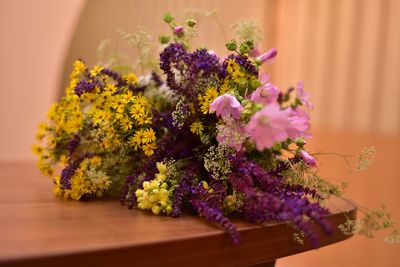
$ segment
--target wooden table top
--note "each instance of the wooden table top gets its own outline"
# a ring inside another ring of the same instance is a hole
[[[309,244],[301,245],[293,241],[291,228],[282,223],[267,224],[263,226],[251,224],[240,220],[234,221],[242,237],[242,243],[238,246],[233,245],[228,235],[214,225],[207,222],[203,218],[187,215],[177,219],[164,216],[154,216],[147,212],[123,207],[116,201],[99,201],[81,202],[64,200],[53,197],[51,180],[40,175],[33,163],[25,162],[4,163],[0,164],[0,266],[20,266],[28,264],[42,266],[77,266],[90,264],[115,266],[130,263],[136,266],[166,266],[190,264],[190,266],[247,266],[269,261],[312,249]],[[330,221],[337,225],[344,222],[346,217],[355,218],[356,209],[345,202],[335,202],[333,214],[329,216]],[[334,235],[329,237],[320,233],[322,245],[327,245],[349,238],[336,231]]]

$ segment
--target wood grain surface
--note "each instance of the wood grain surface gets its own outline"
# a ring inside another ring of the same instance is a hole
[[[309,244],[299,245],[292,240],[292,230],[284,224],[268,224],[264,226],[255,225],[238,220],[235,222],[242,236],[242,243],[238,246],[233,245],[228,235],[215,226],[196,216],[186,215],[179,219],[162,216],[154,216],[147,212],[123,207],[116,201],[100,201],[80,202],[64,200],[53,197],[51,181],[39,174],[32,162],[2,162],[0,168],[0,266],[56,266],[77,266],[90,264],[116,266],[129,263],[139,266],[166,266],[190,264],[192,266],[247,266],[272,261],[277,258],[312,249]],[[333,236],[328,237],[321,233],[321,241],[324,246],[347,238],[337,231]],[[355,218],[355,209],[344,202],[334,205],[347,213],[347,217]],[[345,216],[336,210],[329,218],[335,225],[344,222]]]

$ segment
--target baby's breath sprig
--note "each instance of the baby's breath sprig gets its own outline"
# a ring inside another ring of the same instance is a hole
[[[261,33],[260,28],[257,23],[253,20],[240,20],[231,27],[232,29],[238,37],[241,42],[253,41],[257,44],[262,38],[261,39],[262,34]]]
[[[390,213],[386,211],[386,207],[382,204],[380,209],[370,210],[364,207],[358,205],[358,209],[364,214],[360,219],[354,220],[349,219],[344,223],[338,226],[342,233],[346,235],[361,235],[367,238],[373,238],[376,232],[384,230],[392,229],[392,233],[384,239],[385,242],[394,243],[398,243],[400,240],[399,230],[394,228],[394,222]]]

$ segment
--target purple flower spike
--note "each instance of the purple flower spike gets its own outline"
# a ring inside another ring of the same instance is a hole
[[[315,167],[317,163],[315,158],[310,155],[309,153],[304,150],[301,150],[300,155],[303,160],[307,165],[311,167]]]
[[[257,59],[261,64],[264,63],[268,63],[272,61],[277,55],[278,51],[276,48],[273,48],[263,54],[257,57]]]

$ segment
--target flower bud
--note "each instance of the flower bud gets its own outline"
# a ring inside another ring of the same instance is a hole
[[[159,35],[159,40],[161,44],[165,44],[169,43],[170,39],[170,38],[169,36],[161,35],[160,37]]]
[[[264,63],[267,63],[273,60],[276,56],[278,52],[276,48],[273,48],[263,54],[257,57],[256,59],[260,64]]]
[[[174,17],[169,13],[167,13],[163,16],[165,17],[163,18],[165,22],[169,24],[170,23],[173,21],[174,21]]]
[[[311,167],[315,167],[317,163],[316,164],[316,159],[309,154],[309,153],[304,150],[301,150],[300,152],[300,156],[307,165]]]
[[[175,26],[173,31],[175,35],[179,36],[177,37],[182,37],[184,33],[184,27],[182,26]]]
[[[193,28],[197,23],[195,20],[191,19],[187,19],[186,22],[186,23],[189,27]]]
[[[228,49],[230,51],[235,51],[237,48],[237,44],[235,40],[232,40],[226,43],[227,50]]]

